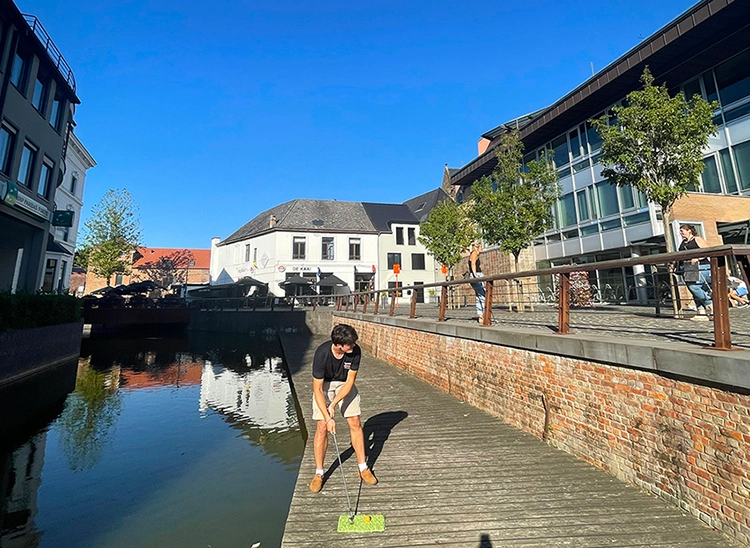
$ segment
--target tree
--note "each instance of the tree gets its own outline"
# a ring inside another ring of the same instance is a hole
[[[82,244],[76,248],[74,256],[73,267],[88,268],[90,255],[91,251],[91,247],[85,244]]]
[[[556,173],[550,158],[532,161],[523,166],[523,146],[516,129],[503,135],[496,150],[497,164],[490,175],[484,176],[473,184],[470,216],[479,228],[482,238],[488,245],[497,245],[504,252],[513,255],[517,273],[520,253],[532,244],[534,239],[551,226],[551,208],[559,198],[560,192]]]
[[[661,206],[665,227],[665,236],[668,253],[675,250],[669,234],[672,208],[676,200],[683,196],[691,186],[696,185],[704,168],[703,153],[709,138],[717,129],[711,118],[719,103],[708,103],[697,95],[687,101],[682,92],[671,98],[665,85],[653,86],[654,79],[647,66],[640,78],[644,88],[628,94],[625,105],[612,107],[612,114],[618,123],[612,123],[607,115],[591,121],[603,140],[600,162],[603,167],[602,175],[613,184],[620,186],[631,186],[645,194],[648,200]]]
[[[110,189],[104,196],[92,209],[92,216],[84,224],[85,231],[84,246],[91,248],[88,263],[95,274],[107,279],[107,285],[110,285],[111,276],[116,273],[127,273],[130,260],[130,254],[141,244],[141,232],[140,221],[138,217],[138,207],[129,192],[125,189],[118,191]]]
[[[170,255],[161,256],[158,260],[146,262],[137,268],[140,278],[151,280],[164,287],[168,287],[173,284],[180,284],[187,283],[187,277],[189,272],[189,268],[195,264],[194,256],[191,251],[187,249],[173,251]]]
[[[436,205],[431,211],[427,219],[420,224],[420,233],[419,240],[436,260],[451,269],[461,260],[463,254],[477,236],[476,230],[468,218],[465,206],[458,204],[452,200],[446,200]]]

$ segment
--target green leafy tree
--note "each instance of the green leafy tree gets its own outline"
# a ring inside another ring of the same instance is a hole
[[[84,224],[85,231],[84,246],[90,248],[88,264],[95,274],[106,279],[109,286],[112,275],[118,273],[127,273],[132,253],[141,243],[141,229],[137,205],[128,191],[124,189],[118,191],[110,189],[104,196],[92,209],[92,215]]]
[[[719,103],[708,103],[698,95],[686,100],[682,92],[671,98],[665,85],[655,86],[653,77],[647,66],[641,77],[643,89],[633,91],[628,95],[624,106],[614,106],[611,111],[618,123],[612,124],[607,115],[591,121],[603,139],[602,154],[599,161],[604,168],[601,174],[613,184],[620,186],[631,186],[644,193],[649,200],[661,206],[665,225],[667,252],[674,251],[673,243],[669,235],[672,208],[676,200],[685,195],[688,189],[696,185],[704,168],[703,153],[709,138],[717,129],[711,118]]]
[[[466,207],[451,200],[446,200],[436,205],[431,211],[427,219],[420,224],[420,233],[419,240],[433,256],[437,261],[451,269],[461,260],[463,254],[477,236],[477,232],[467,216]]]
[[[73,266],[83,268],[88,268],[91,251],[91,247],[85,244],[81,244],[76,248],[74,256]]]
[[[470,216],[479,229],[482,238],[487,244],[496,245],[504,252],[513,255],[517,272],[520,253],[532,244],[534,239],[551,226],[551,209],[560,196],[557,174],[549,158],[533,161],[523,166],[523,145],[516,130],[503,134],[496,150],[497,164],[492,173],[481,178],[472,185],[472,196]]]

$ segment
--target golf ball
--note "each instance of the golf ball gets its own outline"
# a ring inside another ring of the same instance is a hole
[[[365,515],[367,516],[364,516],[364,520],[367,524],[368,523],[371,521],[371,517],[369,515]]]

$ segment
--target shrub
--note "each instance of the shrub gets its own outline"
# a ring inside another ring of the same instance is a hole
[[[79,321],[81,317],[81,308],[79,299],[67,294],[47,293],[11,293],[3,290],[0,294],[0,331],[11,329],[23,329],[68,323]]]

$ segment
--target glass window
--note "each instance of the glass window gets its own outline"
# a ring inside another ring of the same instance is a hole
[[[41,79],[38,76],[34,85],[34,89],[31,101],[33,106],[43,115],[45,109],[47,84]]]
[[[727,192],[731,194],[738,191],[737,183],[734,172],[730,150],[726,148],[719,151],[722,169],[726,186]]]
[[[577,223],[575,208],[575,198],[573,193],[570,193],[563,196],[560,200],[560,221],[562,227],[574,225]]]
[[[294,236],[293,239],[293,259],[305,259],[306,255],[306,241],[305,237]]]
[[[388,284],[388,289],[391,290],[402,287],[403,283],[399,281],[400,282],[393,281],[389,281]],[[396,297],[400,297],[402,296],[402,292],[401,291],[397,291],[396,293]],[[393,295],[389,294],[389,298]]]
[[[722,191],[719,176],[717,163],[714,155],[704,158],[704,170],[701,177],[703,184],[703,191],[707,193],[721,193]]]
[[[38,189],[38,194],[46,198],[47,198],[47,194],[51,186],[51,182],[53,171],[53,167],[46,158],[42,164],[40,172],[40,177]]]
[[[746,103],[737,107],[724,111],[724,118],[725,122],[729,122],[737,119],[746,115],[750,113],[750,103]]]
[[[601,225],[602,231],[612,230],[613,229],[620,228],[621,224],[621,220],[620,218],[616,218],[614,219],[602,222]]]
[[[401,227],[397,227],[396,230],[396,244],[399,245],[403,245],[404,243],[404,239],[403,228]]]
[[[7,174],[10,168],[10,161],[12,156],[15,134],[3,125],[0,129],[0,171],[1,171]]]
[[[10,79],[12,84],[23,93],[23,88],[25,83],[26,67],[26,60],[18,53],[16,53],[13,62]]]
[[[603,217],[615,214],[619,212],[616,187],[606,181],[595,184],[599,217]]]
[[[579,135],[577,129],[569,133],[571,153],[573,158],[578,158],[581,154],[581,145]]]
[[[26,187],[30,188],[32,180],[34,166],[36,154],[36,150],[31,148],[28,144],[24,144],[18,175],[18,182]]]
[[[598,150],[601,146],[602,140],[597,131],[590,122],[587,122],[587,137],[591,152]],[[604,114],[600,112],[600,114],[593,118],[599,118]]]
[[[411,255],[412,267],[411,265],[412,270],[425,270],[425,253],[412,253]]]
[[[718,96],[714,79],[713,72],[710,70],[703,74],[703,80],[706,96],[707,101],[712,102],[718,100]]]
[[[407,229],[408,241],[408,245],[416,245],[416,241],[415,228],[409,228]]]
[[[322,237],[321,260],[334,260],[334,237]]]
[[[58,283],[58,287],[57,288],[60,293],[65,289],[64,285],[65,281],[65,276],[67,268],[67,261],[61,261]]]
[[[58,131],[60,131],[60,127],[62,118],[63,110],[62,106],[63,104],[63,98],[56,94],[52,104],[52,107],[50,115],[49,122],[52,127]]]
[[[566,164],[571,160],[569,160],[568,145],[566,135],[563,135],[553,140],[551,144],[554,155],[554,159],[555,165],[559,167]]]
[[[717,83],[722,105],[726,106],[738,100],[750,95],[750,50],[736,56],[716,67],[715,71]]]
[[[558,215],[556,204],[553,204],[550,209],[551,219],[551,228],[555,229],[559,228]]]
[[[641,191],[637,190],[634,189],[636,202],[638,208],[643,208],[648,207],[648,202],[647,195]]]
[[[750,188],[750,141],[745,142],[737,145],[732,148],[734,154],[741,187],[743,190]]]
[[[586,189],[579,191],[576,194],[578,209],[579,216],[581,221],[587,220],[591,218],[590,216],[587,197],[586,194]]]
[[[71,178],[70,191],[71,194],[75,196],[75,195],[77,188],[77,178],[74,174]]]
[[[590,164],[588,159],[587,159],[572,165],[574,173],[578,173],[590,167]]]
[[[650,217],[648,211],[643,212],[628,216],[623,219],[625,226],[629,226],[637,224],[645,223],[650,221]]]
[[[700,78],[697,78],[683,85],[683,91],[685,99],[689,101],[696,95],[703,97],[700,82]]]
[[[45,267],[45,273],[42,287],[42,291],[49,292],[53,290],[54,282],[54,276],[57,265],[57,259],[47,259]]]
[[[635,206],[632,187],[628,186],[621,186],[623,187],[618,187],[618,189],[623,210],[634,208]]]
[[[594,234],[598,234],[599,230],[599,225],[597,224],[593,224],[591,225],[586,226],[580,228],[580,232],[581,236],[586,236]]]
[[[246,244],[245,247],[245,257],[244,261],[247,262],[251,261],[250,260],[251,246],[250,244]]]
[[[257,256],[258,250],[259,249],[255,248],[253,250],[253,265],[254,263],[257,267]]]
[[[388,253],[387,256],[387,268],[392,271],[394,264],[398,264],[401,265],[401,253]]]
[[[349,238],[349,260],[361,260],[361,238]]]

